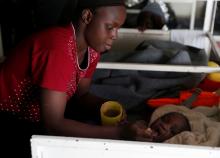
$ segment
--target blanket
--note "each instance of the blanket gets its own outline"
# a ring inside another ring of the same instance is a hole
[[[193,88],[197,86],[204,78],[206,74],[202,73],[190,73],[170,72],[148,71],[115,70],[98,69],[94,74],[93,79],[93,83],[91,87],[90,91],[97,96],[111,100],[116,100],[125,105],[127,110],[128,109],[139,106],[145,104],[145,100],[154,98],[169,97],[179,97],[179,91]],[[208,61],[207,55],[204,50],[186,46],[176,42],[165,41],[155,40],[147,40],[149,41],[144,41],[137,46],[135,50],[131,50],[133,53],[112,53],[118,56],[116,62],[135,63],[154,64],[187,65],[196,65],[194,66],[203,65],[207,65]],[[108,61],[112,59],[111,53],[107,53],[102,55],[102,61]],[[121,54],[125,54],[124,56]]]
[[[196,145],[205,146],[220,147],[220,110],[218,106],[210,107],[197,107],[193,109],[189,109],[183,106],[173,105],[165,105],[155,110],[154,114],[153,112],[150,122],[150,123],[154,121],[157,118],[166,113],[171,112],[179,112],[185,115],[189,120],[191,127],[192,131],[191,132],[187,131],[185,131],[165,141],[165,143],[177,144],[181,144]]]

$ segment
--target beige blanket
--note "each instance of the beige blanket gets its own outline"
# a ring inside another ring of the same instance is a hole
[[[166,143],[179,144],[198,145],[205,146],[220,147],[220,112],[219,107],[215,106],[210,108],[211,107],[197,107],[193,109],[189,109],[183,106],[173,105],[167,105],[159,108],[152,114],[151,121],[149,122],[152,122],[157,118],[162,115],[166,113],[176,111],[174,112],[179,112],[183,114],[189,119],[192,131],[190,132],[186,131],[179,134],[173,137],[166,141],[165,140]]]

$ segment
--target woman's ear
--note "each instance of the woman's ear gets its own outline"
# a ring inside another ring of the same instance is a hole
[[[93,14],[90,9],[85,9],[82,11],[82,15],[81,18],[83,23],[88,24],[90,23],[93,17]]]

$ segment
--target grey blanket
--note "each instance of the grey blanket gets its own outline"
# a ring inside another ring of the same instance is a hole
[[[125,107],[127,109],[137,106],[141,104],[145,104],[146,100],[151,98],[172,97],[178,97],[180,90],[190,89],[197,86],[200,82],[205,76],[205,74],[199,73],[161,72],[150,71],[118,70],[111,70],[97,69],[94,75],[93,79],[93,83],[91,88],[91,92],[98,96],[106,98],[110,100],[116,100],[122,103]],[[142,63],[155,64],[160,64],[183,65],[207,65],[208,59],[204,50],[191,47],[187,46],[174,42],[161,41],[155,40],[157,41],[145,41],[136,47],[134,51],[130,53],[123,53],[127,55],[123,56],[122,55],[115,61],[120,62]],[[111,61],[107,53],[102,57],[102,61]]]

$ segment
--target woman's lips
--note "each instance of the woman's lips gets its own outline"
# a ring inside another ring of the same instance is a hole
[[[110,50],[112,46],[113,45],[107,44],[105,46],[106,50]]]

